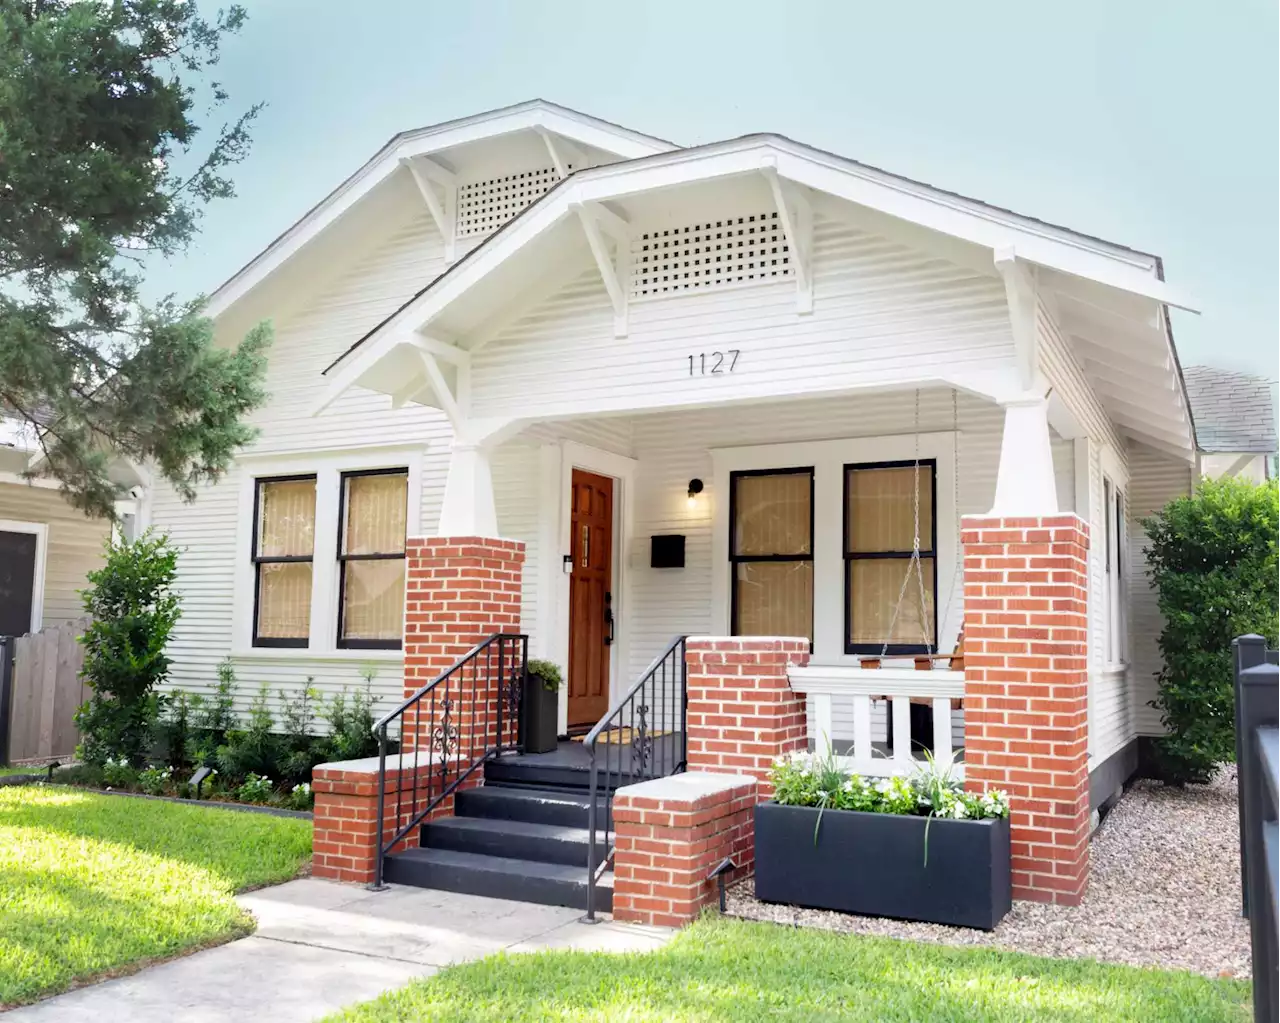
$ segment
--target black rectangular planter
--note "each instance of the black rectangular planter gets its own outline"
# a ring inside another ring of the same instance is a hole
[[[554,751],[557,747],[558,691],[548,690],[539,676],[527,673],[524,680],[520,723],[521,743],[525,753],[544,753]]]
[[[1010,831],[1008,819],[962,820],[786,806],[771,802],[755,807],[755,895],[762,901],[991,930],[1011,908]]]

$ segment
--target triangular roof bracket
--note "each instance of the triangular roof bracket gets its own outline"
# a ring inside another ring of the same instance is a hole
[[[625,218],[597,203],[570,203],[570,209],[574,211],[582,224],[590,248],[608,293],[614,312],[614,333],[619,339],[628,335],[628,307],[627,294],[629,286],[631,253],[628,226]],[[614,252],[610,254],[605,238],[606,232],[614,239]]]
[[[762,172],[769,186],[792,257],[797,286],[796,301],[797,314],[806,315],[813,312],[813,294],[811,269],[813,213],[811,205],[803,190],[780,178],[774,164],[763,167]]]
[[[444,257],[447,263],[453,263],[456,256],[457,178],[439,163],[424,156],[402,158],[401,163],[408,167],[435,223],[444,241]],[[438,184],[441,190],[439,195],[436,190]]]
[[[543,127],[536,127],[536,131],[543,141],[549,154],[559,179],[564,180],[572,170],[581,170],[586,164],[585,156],[579,149],[563,137],[554,135]]]

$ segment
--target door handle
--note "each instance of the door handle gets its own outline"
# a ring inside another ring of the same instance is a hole
[[[614,617],[612,609],[612,597],[611,592],[606,591],[605,596],[605,609],[604,614],[607,631],[603,642],[606,646],[611,645],[614,640]]]

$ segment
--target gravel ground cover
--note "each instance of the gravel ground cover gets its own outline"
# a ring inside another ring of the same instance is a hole
[[[1091,842],[1091,880],[1084,902],[1076,908],[1019,902],[994,931],[986,932],[757,902],[749,880],[729,891],[728,914],[740,918],[953,945],[982,945],[1053,957],[1086,957],[1117,964],[1191,970],[1212,977],[1250,977],[1249,926],[1241,917],[1236,769],[1229,765],[1208,785],[1176,790],[1142,780],[1129,790],[1104,821]]]

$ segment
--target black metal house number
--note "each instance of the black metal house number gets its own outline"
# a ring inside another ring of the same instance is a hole
[[[716,351],[709,353],[688,354],[690,376],[705,375],[715,375],[734,372],[740,354],[740,350],[731,349],[724,352]]]

